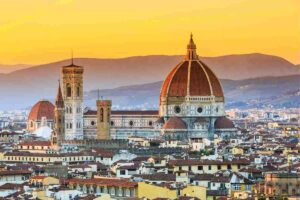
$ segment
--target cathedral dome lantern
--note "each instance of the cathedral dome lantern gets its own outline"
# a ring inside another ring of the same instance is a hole
[[[212,70],[203,62],[199,59],[196,50],[196,45],[194,42],[192,34],[190,40],[187,46],[187,53],[183,60],[176,66],[172,69],[164,81],[161,89],[160,96],[160,116],[168,116],[173,113],[176,116],[187,115],[200,116],[208,109],[201,105],[203,102],[206,106],[208,102],[209,103],[217,103],[209,108],[210,109],[215,111],[209,111],[209,113],[214,113],[222,110],[223,105],[224,101],[224,95],[223,90],[221,84],[219,80]],[[183,108],[185,108],[184,104],[191,104],[195,105],[189,110],[195,110],[192,112],[187,111]],[[171,109],[169,105],[173,105],[173,107]],[[223,112],[219,112],[220,114],[224,114]],[[217,105],[219,102],[222,105]]]

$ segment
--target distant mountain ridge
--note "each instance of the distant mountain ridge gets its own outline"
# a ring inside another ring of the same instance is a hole
[[[24,64],[8,65],[0,64],[0,74],[5,74],[13,72],[17,70],[28,68],[32,67],[32,65]]]
[[[225,95],[226,108],[260,108],[272,105],[275,107],[291,107],[295,108],[300,106],[300,75],[290,75],[292,76],[272,77],[266,77],[242,80],[235,80],[221,79]],[[139,85],[125,86],[112,89],[99,90],[100,95],[105,97],[107,99],[112,99],[114,108],[139,109],[148,108],[153,109],[157,109],[159,104],[159,95],[162,81]],[[85,93],[85,102],[87,106],[94,107],[98,94],[98,90],[93,90]]]
[[[153,56],[138,56],[125,58],[115,59],[78,58],[74,59],[75,64],[84,66],[84,90],[88,91],[96,89],[110,89],[126,85],[130,85],[150,83],[163,80],[169,72],[179,61],[183,59],[183,56],[171,56],[155,55]],[[57,81],[60,76],[61,67],[70,64],[70,59],[42,65],[19,70],[6,74],[0,74],[0,109],[5,109],[24,108],[31,105],[40,99],[45,98],[51,99],[56,96]],[[261,54],[244,54],[240,55],[232,55],[216,57],[205,57],[201,58],[217,75],[219,78],[226,79],[238,80],[268,76],[281,76],[299,74],[299,67],[280,57],[272,56]]]

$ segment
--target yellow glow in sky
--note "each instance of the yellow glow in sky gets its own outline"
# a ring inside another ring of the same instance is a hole
[[[294,63],[300,63],[300,0],[150,0],[117,0],[111,1],[103,0],[0,0],[0,63],[5,64],[27,63],[32,64],[45,63],[69,58],[72,48],[76,57],[95,57],[99,58],[108,57],[113,58],[140,55],[167,54],[165,55],[184,54],[190,32],[193,32],[199,55],[204,56],[214,56],[230,54],[238,54],[258,52],[280,56]]]

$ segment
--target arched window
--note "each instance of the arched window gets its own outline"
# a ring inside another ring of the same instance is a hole
[[[134,125],[134,122],[133,121],[129,121],[129,125],[132,126]]]
[[[72,107],[69,108],[69,113],[72,114]]]
[[[72,94],[71,89],[71,85],[69,84],[68,83],[66,88],[67,96],[67,97],[71,97]]]
[[[70,129],[72,129],[72,123],[69,124]]]
[[[100,122],[103,122],[104,120],[104,111],[102,107],[100,110]]]
[[[78,98],[80,95],[80,85],[78,85],[76,89],[76,92]]]
[[[110,109],[108,107],[107,112],[107,121],[109,124],[110,120]]]

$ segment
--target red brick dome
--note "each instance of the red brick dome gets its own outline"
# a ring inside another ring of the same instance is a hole
[[[235,128],[235,127],[232,121],[226,117],[222,117],[218,118],[215,122],[214,127],[216,129],[228,129]]]
[[[165,124],[164,123],[163,129],[187,129],[186,123],[181,119],[178,117],[173,117],[169,119],[168,119]]]
[[[210,96],[221,97],[221,100],[224,101],[224,96],[222,87],[220,82],[216,76],[208,66],[198,59],[196,52],[196,47],[191,36],[190,42],[187,48],[187,54],[184,61],[180,62],[168,75],[163,84],[161,89],[160,98],[175,97],[198,96]]]
[[[37,121],[42,119],[42,117],[46,117],[48,121],[49,120],[54,120],[54,105],[50,102],[46,100],[42,100],[38,102],[32,107],[32,108],[29,115],[28,120]]]

